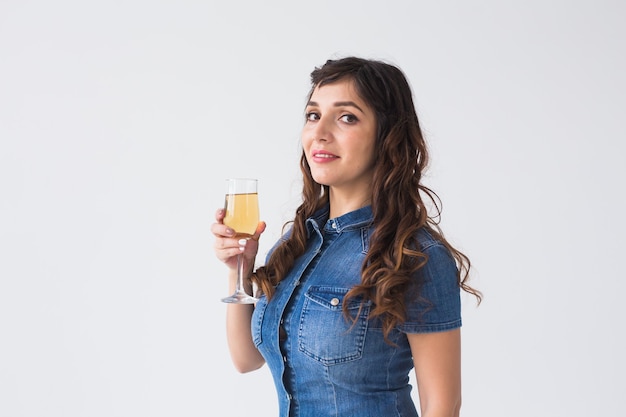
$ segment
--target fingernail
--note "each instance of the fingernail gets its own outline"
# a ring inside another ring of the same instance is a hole
[[[239,245],[243,248],[241,249],[245,248],[245,246],[247,242],[247,240],[245,239],[241,239],[238,241]]]
[[[234,233],[235,233],[233,229],[229,228],[227,228],[226,231],[227,234],[230,235],[234,235]]]

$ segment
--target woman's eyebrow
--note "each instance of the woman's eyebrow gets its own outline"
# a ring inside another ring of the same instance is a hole
[[[349,106],[354,107],[360,111],[361,113],[365,113],[355,102],[351,101],[339,101],[334,103],[333,104],[334,107],[344,107]],[[306,106],[319,107],[318,103],[313,101],[309,101]]]

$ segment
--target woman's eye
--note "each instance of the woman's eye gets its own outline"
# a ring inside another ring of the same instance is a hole
[[[345,114],[340,117],[340,120],[347,123],[353,123],[357,121],[358,120],[354,115],[350,114]]]
[[[314,121],[319,120],[319,116],[317,113],[313,112],[307,112],[305,115],[306,120],[309,121]]]

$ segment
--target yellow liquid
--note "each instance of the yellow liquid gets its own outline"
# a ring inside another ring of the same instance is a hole
[[[226,213],[223,220],[224,224],[234,229],[238,237],[249,237],[255,233],[259,220],[259,213],[258,196],[256,192],[252,194],[226,194],[225,207]]]

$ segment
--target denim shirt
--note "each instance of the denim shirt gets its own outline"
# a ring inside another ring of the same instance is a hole
[[[385,343],[380,320],[368,318],[371,302],[365,303],[354,324],[346,319],[342,310],[344,296],[351,287],[360,282],[362,264],[368,249],[373,217],[371,207],[367,206],[333,219],[328,219],[328,209],[323,209],[306,221],[309,235],[305,253],[297,258],[290,272],[278,285],[270,303],[264,295],[257,303],[252,319],[252,334],[254,343],[265,359],[271,371],[277,391],[281,417],[357,416],[362,417],[418,416],[412,397],[409,375],[413,367],[413,360],[406,334],[450,330],[461,326],[461,307],[456,265],[448,250],[424,230],[418,232],[419,249],[428,256],[428,263],[415,274],[424,281],[420,294],[424,297],[407,305],[407,320],[392,331],[388,337],[396,346]],[[360,306],[357,301],[349,305],[354,317]]]

